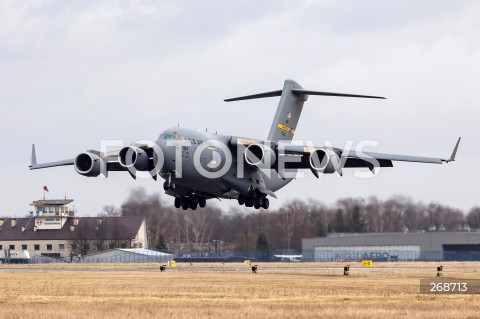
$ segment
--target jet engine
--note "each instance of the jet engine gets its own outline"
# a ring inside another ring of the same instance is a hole
[[[269,147],[265,145],[257,144],[251,144],[245,149],[244,154],[245,161],[252,166],[258,166],[262,168],[271,168],[275,164],[276,160],[276,155],[274,151]]]
[[[97,155],[89,152],[85,152],[77,155],[74,161],[74,167],[77,172],[82,175],[89,177],[95,177],[99,176],[102,172],[104,164],[103,160]]]
[[[310,154],[310,160],[309,158],[311,169],[313,170],[321,172],[325,174],[330,174],[335,172],[339,172],[341,169],[341,160],[339,156],[333,151],[328,149],[317,149]]]
[[[142,148],[135,146],[128,146],[121,149],[118,156],[119,162],[123,167],[129,168],[133,166],[136,170],[140,171],[144,171],[148,170],[149,166],[150,157],[147,153],[155,153],[148,151],[152,149],[146,148]]]

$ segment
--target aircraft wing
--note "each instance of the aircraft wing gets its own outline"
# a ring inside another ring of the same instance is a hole
[[[107,171],[127,171],[128,169],[120,164],[118,160],[119,151],[115,151],[104,153],[102,153],[98,151],[93,150],[89,150],[86,152],[94,154],[98,156],[103,159],[107,166]]]
[[[455,159],[459,144],[461,140],[461,137],[459,137],[455,146],[449,158],[426,157],[406,155],[390,154],[370,152],[359,152],[351,151],[346,154],[342,154],[342,156],[346,156],[347,158],[358,159],[366,159],[371,158],[375,159],[379,161],[399,161],[408,162],[429,163],[440,164],[455,161]]]
[[[129,169],[121,165],[118,161],[118,151],[103,153],[93,150],[88,150],[87,153],[97,155],[106,165],[106,171],[125,171]],[[49,168],[53,167],[74,165],[76,159],[69,159],[57,161],[43,163],[37,164],[35,145],[32,145],[32,150],[31,163],[29,167],[30,170]]]
[[[414,162],[425,163],[432,163],[441,164],[444,162],[452,161],[450,159],[446,159],[430,157],[411,156],[407,155],[389,154],[369,152],[360,152],[350,151],[345,156],[349,159],[360,159],[373,158],[377,160],[396,161]]]
[[[310,147],[291,145],[281,145],[279,149],[283,149],[286,156],[300,157],[296,162],[286,162],[286,168],[291,168],[302,169],[311,168],[310,161],[310,155],[318,149],[329,150],[338,156],[340,163],[343,159],[343,168],[357,168],[366,167],[372,169],[375,167],[393,167],[393,161],[442,164],[454,161],[461,138],[459,138],[452,153],[449,158],[427,157],[407,155],[390,154],[371,152],[363,152],[352,150],[347,151],[337,148],[330,148]]]
[[[37,164],[35,148],[35,145],[32,145],[31,165],[29,166],[30,170],[46,168],[52,167],[63,166],[73,165],[74,163],[74,159],[70,159],[58,161],[50,162],[39,164]]]
[[[73,165],[74,163],[74,159],[68,159],[66,160],[65,160],[50,162],[39,164],[32,162],[30,166],[29,165],[30,170],[40,169],[54,167],[60,166],[64,166]]]

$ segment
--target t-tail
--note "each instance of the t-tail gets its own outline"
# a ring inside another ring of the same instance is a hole
[[[282,90],[273,91],[230,99],[225,99],[226,102],[260,98],[281,96],[277,109],[268,137],[268,141],[281,141],[279,140],[289,141],[293,139],[302,110],[304,102],[308,99],[308,95],[317,95],[330,96],[347,97],[370,98],[385,99],[384,97],[363,95],[348,94],[327,92],[313,91],[305,90],[295,81],[288,79],[285,82]]]

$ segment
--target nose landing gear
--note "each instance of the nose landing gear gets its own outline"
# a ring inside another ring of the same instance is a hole
[[[175,190],[175,184],[172,180],[172,174],[170,173],[168,173],[167,177],[164,182],[163,187],[165,191],[171,190]]]

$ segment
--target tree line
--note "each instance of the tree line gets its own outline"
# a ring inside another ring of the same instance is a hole
[[[375,197],[363,198],[341,198],[332,205],[327,205],[316,199],[302,200],[296,199],[285,202],[281,208],[265,210],[249,210],[242,207],[236,207],[225,210],[213,205],[200,209],[183,211],[166,204],[162,201],[160,193],[148,194],[142,189],[134,189],[120,208],[105,205],[102,216],[142,216],[146,218],[149,248],[177,253],[197,251],[201,252],[250,251],[301,252],[301,238],[321,237],[331,233],[396,232],[437,231],[446,231],[480,229],[480,206],[472,208],[466,215],[459,209],[433,202],[426,204],[401,196],[396,196],[383,201]]]

